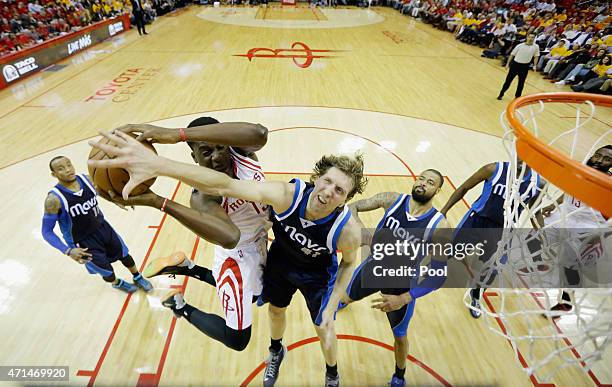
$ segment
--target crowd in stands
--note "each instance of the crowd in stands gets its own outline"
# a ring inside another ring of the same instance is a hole
[[[76,31],[93,23],[125,13],[131,13],[131,4],[129,0],[0,0],[0,57],[34,46],[50,39]],[[178,7],[185,5],[185,0],[143,0],[144,20],[148,23],[152,22],[156,17],[169,12]]]
[[[505,65],[514,47],[518,44],[524,42],[528,34],[535,34],[535,41],[540,49],[540,58],[536,68],[545,78],[558,85],[571,85],[572,91],[612,94],[612,67],[610,54],[612,53],[612,9],[607,2],[600,1],[544,0],[386,0],[388,5],[393,7],[402,13],[421,20],[437,28],[451,32],[459,40],[467,44],[483,47],[482,57],[502,60],[500,64]]]

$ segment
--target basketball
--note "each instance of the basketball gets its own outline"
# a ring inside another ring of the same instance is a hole
[[[111,190],[119,195],[121,195],[123,189],[130,178],[129,174],[125,169],[119,168],[97,168],[89,166],[88,169],[89,174],[97,189],[106,192]],[[134,196],[139,195],[147,191],[154,183],[157,178],[152,178],[140,184],[133,189],[129,196]],[[88,158],[90,160],[100,160],[113,158],[101,150],[93,147]],[[142,144],[156,153],[157,153],[154,147],[147,141]],[[97,143],[108,144],[111,143],[107,138],[103,137]]]

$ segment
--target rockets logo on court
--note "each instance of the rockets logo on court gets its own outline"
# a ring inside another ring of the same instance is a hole
[[[310,67],[314,59],[331,58],[334,56],[324,55],[320,55],[324,53],[335,52],[339,52],[343,50],[324,50],[312,49],[302,42],[294,42],[291,46],[291,48],[281,48],[277,49],[263,48],[252,48],[245,54],[237,54],[232,56],[246,57],[251,63],[253,58],[290,58],[297,67],[302,68],[306,68]]]
[[[318,244],[313,242],[307,237],[301,233],[297,232],[296,228],[285,225],[285,231],[290,239],[298,243],[303,246],[301,250],[304,254],[312,257],[316,257],[320,255],[324,251],[328,251],[327,247],[318,245]]]

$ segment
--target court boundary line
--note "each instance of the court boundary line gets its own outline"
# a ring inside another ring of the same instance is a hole
[[[78,370],[75,376],[89,376],[90,379],[87,385],[89,387],[93,386],[108,352],[109,351],[127,308],[131,299],[132,294],[128,294],[125,299],[123,305],[110,333],[106,343],[93,370]],[[139,270],[141,273],[158,238],[167,217],[167,213],[164,212],[162,217],[147,251],[140,266]],[[181,185],[180,180],[176,185],[171,200],[175,198]]]
[[[464,127],[441,121],[428,119],[410,115],[369,109],[337,106],[309,105],[253,105],[255,106],[234,107],[200,111],[180,114],[143,122],[145,124],[172,119],[197,114],[203,114],[233,110],[259,109],[272,108],[313,108],[330,109],[351,110],[389,115],[415,119],[445,125],[500,139],[504,136],[482,132],[476,129]],[[0,167],[1,170],[17,164],[45,154],[79,142],[95,138],[100,136],[99,133],[94,135],[81,138],[32,155],[22,159],[12,162]],[[270,128],[270,131],[275,130]]]
[[[351,340],[371,344],[394,352],[393,346],[371,338],[356,335],[338,334],[335,336],[340,340]],[[407,355],[407,360],[416,365],[432,376],[443,385],[449,387],[453,385],[426,364],[411,355]],[[245,387],[251,383],[256,376],[265,369],[265,361],[263,361],[250,373],[240,385],[240,387]],[[287,346],[287,352],[299,348],[308,344],[315,343],[320,341],[318,337],[309,337],[311,338],[302,339]]]
[[[137,387],[145,387],[158,386],[162,375],[172,340],[174,331],[178,319],[172,312],[172,319],[160,357],[157,368],[156,373],[140,373],[137,383]],[[190,258],[195,264],[196,260],[197,252],[201,237],[196,235]],[[186,288],[190,277],[185,275],[182,285],[177,288],[181,288],[183,295],[186,291]]]

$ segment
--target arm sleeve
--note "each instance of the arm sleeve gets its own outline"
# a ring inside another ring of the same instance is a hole
[[[58,214],[49,214],[45,213],[43,217],[42,224],[42,235],[46,242],[55,248],[59,250],[62,254],[66,254],[69,248],[54,232],[53,230],[58,219]]]
[[[410,289],[409,293],[413,300],[424,296],[435,290],[439,289],[444,283],[446,279],[445,274],[440,276],[428,276],[420,283],[415,287]],[[438,270],[443,269],[447,267],[447,263],[445,260],[444,262],[432,259],[430,262],[430,269]]]

